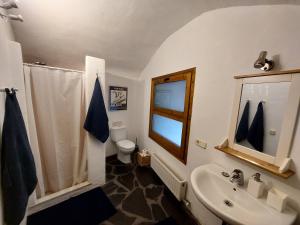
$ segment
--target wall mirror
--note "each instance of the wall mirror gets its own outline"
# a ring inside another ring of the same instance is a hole
[[[277,175],[287,177],[291,175],[293,171],[288,171],[280,172],[279,169],[288,159],[298,115],[300,95],[300,70],[283,72],[235,76],[237,82],[230,128],[227,146],[217,147],[217,149],[230,154],[236,156],[260,167],[268,170]]]
[[[237,117],[238,117],[234,139],[234,143],[238,144],[247,148],[261,152],[274,157],[276,156],[277,149],[282,125],[285,112],[287,108],[288,96],[291,83],[290,81],[282,82],[277,82],[253,83],[249,82],[242,85],[241,96],[239,104],[239,111]]]

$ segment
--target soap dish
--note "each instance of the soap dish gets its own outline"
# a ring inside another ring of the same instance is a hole
[[[288,195],[281,191],[275,188],[271,188],[273,189],[269,190],[267,198],[267,204],[281,212],[283,211],[286,205],[287,201],[287,199]]]

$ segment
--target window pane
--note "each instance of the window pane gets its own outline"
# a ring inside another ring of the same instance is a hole
[[[155,96],[154,103],[155,107],[157,107],[174,110],[181,112],[185,111],[184,110],[185,96],[186,86],[186,82],[187,81],[183,80],[182,81],[178,81],[174,82],[159,84],[155,86]]]
[[[155,114],[153,114],[152,127],[153,131],[157,133],[176,145],[181,146],[182,133],[183,123],[179,121],[175,120],[165,117]]]

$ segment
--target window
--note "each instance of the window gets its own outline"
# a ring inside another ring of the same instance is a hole
[[[170,74],[158,77],[152,79],[151,92],[150,118],[149,125],[149,137],[151,138],[185,164],[186,162],[188,147],[189,133],[192,109],[195,75],[195,68],[190,69]]]

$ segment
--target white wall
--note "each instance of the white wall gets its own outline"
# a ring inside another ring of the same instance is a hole
[[[127,128],[128,139],[134,142],[137,136],[136,127],[136,115],[137,111],[136,110],[137,106],[136,101],[137,103],[137,89],[138,81],[134,79],[128,79],[124,77],[116,76],[117,75],[108,74],[107,79],[107,90],[106,88],[107,96],[107,106],[110,128],[113,122],[121,121]],[[128,87],[128,101],[127,110],[109,111],[109,86],[113,86]],[[106,151],[106,156],[110,156],[116,154],[117,150],[116,145],[112,142],[110,137],[107,142]]]
[[[278,188],[288,193],[291,199],[291,203],[300,213],[300,120],[298,124],[291,155],[294,161],[296,174],[288,180],[284,180],[243,162],[232,158],[214,149],[224,138],[228,136],[230,119],[234,95],[235,81],[232,76],[239,74],[260,72],[253,69],[253,64],[261,50],[267,50],[270,56],[274,57],[278,69],[288,69],[299,68],[300,46],[300,31],[299,27],[300,15],[300,6],[262,6],[226,8],[208,12],[195,19],[169,37],[156,52],[142,73],[141,78],[145,82],[144,99],[137,104],[145,110],[139,134],[143,139],[143,145],[160,154],[176,172],[188,178],[192,170],[199,165],[211,162],[215,162],[231,170],[235,168],[241,168],[245,173],[246,178],[258,171],[262,173],[262,179],[270,181]],[[182,164],[148,137],[148,132],[150,97],[150,82],[152,77],[197,66],[192,119],[188,157],[186,165]],[[220,224],[220,220],[210,214],[195,198],[189,187],[187,198],[192,202],[192,211],[204,225]],[[208,150],[203,150],[195,145],[195,138],[200,138],[208,142]],[[144,104],[144,108],[139,105]]]
[[[9,82],[10,78],[9,79],[10,74],[9,63],[9,40],[14,40],[14,37],[11,28],[10,24],[5,22],[4,20],[0,18],[0,70],[0,88],[8,82]],[[2,135],[2,128],[4,112],[4,94],[0,94],[0,138]],[[1,188],[0,190],[0,224],[3,224],[2,205],[2,197]],[[0,12],[4,13],[4,10],[0,9]],[[1,140],[0,143],[1,145]]]
[[[3,39],[4,38],[8,40],[12,40],[11,41],[15,40],[15,38],[10,22],[6,22],[5,20],[0,18],[0,37],[1,35]],[[6,11],[4,9],[0,8],[0,11],[2,14],[6,14]]]
[[[14,38],[11,28],[9,23],[4,22],[4,20],[0,18],[0,88],[9,87],[14,87],[19,89],[17,95],[19,103],[21,108],[25,123],[27,123],[26,105],[25,98],[25,91],[23,79],[23,69],[21,47],[19,43],[13,42]],[[0,147],[1,145],[2,128],[4,113],[5,99],[6,93],[0,93]],[[2,204],[2,200],[1,187],[0,189],[0,224],[3,224]],[[26,225],[26,219],[21,223]]]
[[[103,143],[96,139],[94,136],[87,132],[85,142],[85,146],[87,150],[88,176],[88,181],[95,185],[101,185],[105,184],[105,159],[106,143]],[[88,110],[92,96],[95,84],[96,77],[98,73],[99,80],[103,94],[103,98],[106,99],[106,88],[105,81],[106,83],[105,64],[105,60],[89,56],[86,56],[85,61],[85,71],[84,76],[85,82],[85,86],[86,94],[85,92],[86,108],[86,113]]]

